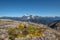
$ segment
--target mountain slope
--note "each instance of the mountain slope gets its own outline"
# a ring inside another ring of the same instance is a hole
[[[15,21],[7,20],[8,21],[1,20],[0,23],[0,40],[60,40],[60,33],[53,29],[52,29],[45,25],[41,24],[39,24],[28,22]]]

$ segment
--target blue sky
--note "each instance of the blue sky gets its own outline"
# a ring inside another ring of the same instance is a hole
[[[60,0],[0,0],[0,16],[7,16],[18,17],[22,16],[27,13],[29,14],[41,16],[60,16]]]

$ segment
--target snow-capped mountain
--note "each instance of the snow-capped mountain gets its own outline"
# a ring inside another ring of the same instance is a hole
[[[26,14],[23,16],[21,17],[25,19],[27,20],[28,19],[32,19],[30,18],[34,19],[35,17],[35,16],[27,14]]]
[[[47,24],[56,20],[60,20],[60,17],[45,17],[34,15],[36,16],[32,15],[26,14],[21,17],[0,17],[0,19],[8,19],[20,21],[24,21],[37,23]]]

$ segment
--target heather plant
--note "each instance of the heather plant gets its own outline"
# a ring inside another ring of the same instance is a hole
[[[29,26],[25,28],[24,25],[25,24],[20,23],[19,25],[18,23],[18,28],[8,28],[7,31],[8,29],[9,38],[14,39],[12,38],[17,38],[26,37],[28,34],[30,37],[41,36],[43,31],[42,30],[37,28],[30,25]]]

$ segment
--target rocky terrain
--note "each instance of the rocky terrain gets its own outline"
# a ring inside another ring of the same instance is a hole
[[[49,24],[48,26],[52,28],[53,29],[54,29],[60,32],[60,20],[56,20],[58,21],[55,21]]]
[[[48,27],[48,26],[42,24],[38,24],[29,22],[24,22],[11,20],[6,20],[2,19],[4,20],[0,20],[0,40],[60,40],[60,32],[57,31]]]

